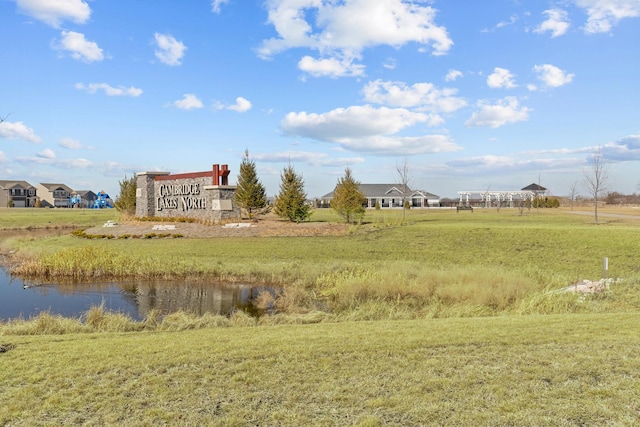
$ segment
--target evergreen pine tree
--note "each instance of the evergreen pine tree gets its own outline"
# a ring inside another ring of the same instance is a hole
[[[285,167],[281,176],[280,192],[276,198],[274,205],[274,213],[282,218],[286,218],[297,223],[305,220],[309,218],[311,214],[311,208],[306,202],[307,196],[304,190],[304,182],[301,176],[296,173],[293,167],[290,165]]]
[[[340,178],[334,192],[330,205],[332,209],[345,219],[347,223],[355,223],[356,220],[361,221],[364,216],[365,210],[364,205],[367,199],[363,192],[359,189],[360,183],[353,178],[350,168],[346,168],[344,177]]]
[[[119,181],[120,188],[120,192],[114,204],[115,208],[121,213],[126,216],[134,216],[136,211],[136,191],[137,187],[135,175],[129,178],[125,177],[123,181]]]
[[[250,160],[248,150],[245,150],[244,156],[240,166],[237,186],[235,194],[235,202],[248,217],[249,219],[253,219],[254,215],[259,215],[267,213],[270,209],[267,203],[266,191],[264,187],[257,177],[255,162]]]

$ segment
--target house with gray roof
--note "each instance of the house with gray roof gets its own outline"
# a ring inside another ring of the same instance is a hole
[[[36,202],[36,188],[27,182],[26,181],[10,180],[0,180],[0,207],[34,207]]]
[[[70,203],[69,207],[80,208],[93,208],[96,201],[98,197],[96,193],[90,190],[78,190],[71,193]]]
[[[69,200],[72,194],[73,190],[64,184],[54,183],[39,183],[36,188],[43,207],[70,207],[70,202]]]
[[[546,188],[541,186],[538,184],[533,183],[521,189],[524,191],[532,191],[535,195],[536,197],[540,196],[544,196],[544,195],[547,190]]]
[[[403,204],[403,199],[409,202],[411,208],[420,208],[435,207],[439,206],[440,197],[434,194],[421,190],[413,190],[401,184],[360,184],[359,188],[365,196],[367,200],[365,208],[375,208],[377,204],[381,208],[401,208]],[[333,197],[334,191],[322,196],[322,205],[329,205],[330,201]]]

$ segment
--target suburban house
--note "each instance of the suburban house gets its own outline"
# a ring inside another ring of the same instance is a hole
[[[79,190],[75,191],[66,185],[58,183],[40,183],[35,187],[25,181],[11,180],[0,180],[0,207],[70,207],[91,208],[114,207],[110,198],[103,192],[96,193],[90,190]]]
[[[381,208],[400,208],[403,204],[403,199],[409,203],[410,207],[415,208],[422,208],[435,207],[439,206],[440,201],[440,197],[431,193],[420,190],[413,190],[407,187],[405,191],[401,191],[406,187],[402,184],[360,184],[359,188],[363,193],[367,200],[365,208],[375,208],[377,204]],[[329,206],[330,201],[333,197],[334,193],[333,191],[322,197],[321,206]]]
[[[71,188],[63,184],[51,183],[41,183],[37,185],[37,194],[41,201],[42,207],[70,207],[70,202],[69,200],[72,195],[73,191]]]
[[[70,200],[71,204],[70,207],[93,208],[97,198],[97,194],[90,190],[79,190],[73,192]]]
[[[36,202],[36,188],[34,187],[26,181],[18,181],[0,180],[0,206],[5,207],[34,207]]]

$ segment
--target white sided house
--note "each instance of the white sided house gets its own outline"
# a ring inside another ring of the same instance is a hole
[[[41,201],[42,207],[69,207],[70,204],[69,200],[73,192],[71,188],[64,184],[56,183],[41,183],[36,186],[37,194]]]
[[[359,188],[363,193],[367,200],[364,208],[376,208],[377,205],[381,208],[403,208],[403,200],[409,203],[411,208],[421,208],[438,207],[440,202],[440,197],[434,194],[421,190],[413,190],[401,184],[360,184]],[[330,202],[334,195],[335,190],[322,197],[321,206],[329,206]]]
[[[211,171],[174,174],[167,172],[140,172],[136,174],[136,217],[191,218],[206,222],[218,223],[223,221],[240,219],[240,209],[235,204],[234,200],[236,187],[228,185],[229,170],[227,165],[214,164]]]

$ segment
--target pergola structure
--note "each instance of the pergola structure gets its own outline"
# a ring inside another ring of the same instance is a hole
[[[526,191],[522,190],[510,191],[495,191],[483,190],[479,191],[458,191],[459,198],[459,206],[469,206],[470,198],[473,194],[479,196],[484,207],[491,207],[494,201],[499,207],[502,202],[507,202],[509,207],[514,207],[514,201],[519,201],[523,202],[527,200],[533,202],[536,196],[535,191]]]

